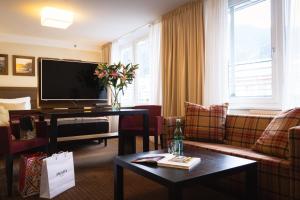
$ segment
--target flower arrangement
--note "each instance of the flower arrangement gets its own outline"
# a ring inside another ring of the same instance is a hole
[[[97,66],[95,70],[95,76],[99,79],[100,83],[106,87],[109,86],[113,97],[112,102],[112,106],[113,110],[119,110],[120,108],[120,104],[118,101],[118,97],[120,90],[124,95],[124,87],[127,87],[127,85],[132,83],[134,79],[136,74],[136,70],[138,69],[138,64],[130,64],[132,63],[125,65],[120,63],[116,64],[109,65],[106,63],[102,63]]]

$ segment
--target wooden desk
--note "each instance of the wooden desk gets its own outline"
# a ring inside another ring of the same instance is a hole
[[[55,110],[41,110],[40,113],[50,118],[51,133],[50,131],[50,152],[53,153],[57,152],[57,144],[58,128],[57,119],[62,118],[85,117],[113,116],[119,116],[122,121],[123,116],[134,115],[142,115],[143,117],[144,134],[143,135],[143,151],[145,152],[149,151],[149,118],[147,109],[122,109],[119,111],[112,111],[111,109],[95,108],[86,110],[82,109],[77,109]],[[135,138],[131,136],[127,136],[126,134],[119,130],[119,134],[118,155],[122,155],[130,153],[135,153]]]

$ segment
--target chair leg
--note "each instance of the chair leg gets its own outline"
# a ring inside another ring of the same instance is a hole
[[[165,148],[164,147],[163,142],[163,137],[161,133],[160,135],[160,139],[161,149]]]
[[[104,142],[105,148],[107,145],[107,137],[106,139],[105,137]]]
[[[11,196],[12,194],[13,177],[13,155],[10,154],[6,156],[6,174],[7,190],[8,196]]]
[[[158,135],[156,135],[154,136],[155,150],[158,150]]]

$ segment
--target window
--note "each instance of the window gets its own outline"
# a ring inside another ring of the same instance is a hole
[[[234,107],[243,108],[277,108],[279,104],[278,69],[278,55],[276,51],[278,38],[276,27],[272,25],[276,22],[276,14],[274,5],[276,1],[272,0],[250,0],[230,7],[229,17],[230,25],[230,54],[229,71],[229,96],[230,102]]]
[[[139,64],[139,68],[137,71],[136,77],[133,83],[129,85],[124,91],[124,95],[119,96],[122,106],[131,106],[139,104],[148,104],[150,100],[150,88],[151,86],[150,81],[151,81],[149,65],[149,49],[148,38],[142,38],[124,46],[121,46],[120,49],[121,62],[125,64],[132,63]]]
[[[137,87],[137,100],[139,104],[145,104],[149,103],[150,99],[151,92],[150,89],[150,83],[151,81],[149,63],[149,50],[148,39],[140,41],[136,44],[136,63],[138,63],[140,67],[139,68],[137,74],[136,80],[138,83],[136,87]]]

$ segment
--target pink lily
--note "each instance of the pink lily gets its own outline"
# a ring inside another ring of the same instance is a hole
[[[117,78],[118,77],[118,73],[115,71],[114,71],[110,74],[113,78]]]

